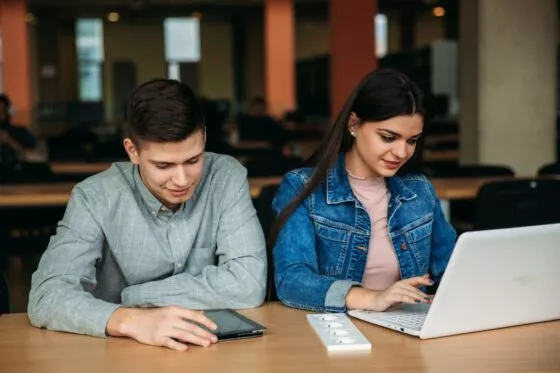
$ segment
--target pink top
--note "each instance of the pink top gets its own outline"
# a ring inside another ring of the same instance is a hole
[[[347,171],[351,187],[355,195],[365,208],[370,218],[372,226],[366,265],[362,280],[362,285],[366,288],[377,290],[383,290],[400,280],[400,268],[388,231],[388,222],[387,218],[388,206],[388,192],[384,178],[360,178]]]

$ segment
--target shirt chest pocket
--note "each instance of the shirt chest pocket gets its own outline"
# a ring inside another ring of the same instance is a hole
[[[418,265],[421,274],[428,272],[430,259],[431,247],[432,224],[433,220],[432,218],[427,219],[423,218],[417,225],[406,232],[405,236],[412,254]]]
[[[344,265],[348,249],[350,237],[350,232],[347,230],[339,227],[335,227],[327,223],[315,221],[314,223],[315,227],[317,242],[316,246],[318,266],[320,273],[324,275],[341,275],[344,270]]]

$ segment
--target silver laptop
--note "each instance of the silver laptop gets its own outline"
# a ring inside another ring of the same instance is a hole
[[[349,315],[368,322],[426,339],[518,325],[560,319],[560,224],[550,224],[537,226],[502,229],[464,233],[459,237],[445,273],[431,305],[402,305],[384,312],[354,310],[348,311]]]

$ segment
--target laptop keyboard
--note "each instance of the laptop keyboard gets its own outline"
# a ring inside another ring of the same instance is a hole
[[[424,323],[427,313],[425,312],[408,312],[406,313],[396,313],[392,314],[388,313],[389,314],[384,315],[384,319],[392,323],[399,324],[407,327],[413,329],[420,329]]]

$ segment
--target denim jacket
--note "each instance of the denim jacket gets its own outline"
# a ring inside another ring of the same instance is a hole
[[[326,181],[320,184],[296,209],[281,230],[273,249],[275,268],[275,282],[278,296],[284,304],[293,307],[317,311],[346,312],[345,299],[351,286],[360,286],[365,268],[371,231],[371,223],[367,212],[353,193],[346,173],[344,154],[339,154],[335,166],[329,170]],[[395,176],[385,179],[390,196],[388,208],[388,230],[399,264],[402,279],[429,274],[431,279],[438,284],[448,263],[456,238],[456,232],[445,219],[441,207],[431,183],[422,175],[413,174],[401,176]],[[295,169],[286,174],[273,201],[272,207],[278,214],[290,203],[309,181],[313,172],[311,168]]]

